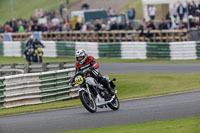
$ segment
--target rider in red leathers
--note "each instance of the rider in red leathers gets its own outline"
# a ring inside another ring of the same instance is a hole
[[[102,84],[108,91],[111,96],[113,96],[115,94],[114,90],[110,85],[108,81],[104,78],[103,77],[100,73],[99,70],[99,65],[94,59],[92,56],[88,56],[84,50],[81,49],[76,51],[76,59],[77,61],[75,66],[76,70],[76,73],[80,71],[82,71],[89,68],[90,69],[90,73],[91,77],[92,77],[98,82]]]

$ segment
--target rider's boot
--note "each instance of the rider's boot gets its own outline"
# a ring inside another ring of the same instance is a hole
[[[111,95],[112,97],[115,93],[115,92],[113,88],[111,87],[109,83],[108,84],[108,88],[107,89],[108,91]]]
[[[102,80],[102,82],[103,86],[107,89],[110,95],[113,96],[115,93],[114,89],[111,87],[109,82],[107,82],[109,81],[104,78]]]

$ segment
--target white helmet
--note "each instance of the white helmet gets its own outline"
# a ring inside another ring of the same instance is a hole
[[[74,56],[76,56],[76,60],[81,64],[85,63],[85,62],[88,57],[88,56],[84,50],[82,49],[80,49],[76,51],[76,55]]]

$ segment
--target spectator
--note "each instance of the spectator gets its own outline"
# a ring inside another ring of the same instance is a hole
[[[101,25],[98,20],[95,20],[94,23],[94,30],[97,31],[101,30]]]
[[[40,27],[42,28],[40,28],[42,32],[44,32],[48,31],[48,27],[44,24],[40,24],[42,25]]]
[[[12,30],[13,28],[13,32],[18,32],[19,30],[19,29],[18,25],[16,21],[14,21],[13,23]]]
[[[152,21],[148,21],[147,24],[146,30],[147,30],[146,36],[147,38],[151,38],[153,35],[154,34],[150,33],[151,30],[155,30],[156,29],[154,23],[153,25]]]
[[[88,30],[87,27],[87,23],[86,23],[82,25],[81,30],[82,32],[86,32]]]
[[[175,25],[178,25],[178,21],[177,16],[178,16],[176,4],[174,4],[171,10],[171,14],[173,17],[173,21]]]
[[[37,31],[39,31],[39,26],[37,24],[33,24],[31,28],[31,30],[32,32]]]
[[[5,31],[8,32],[13,32],[13,31],[9,24],[6,24],[5,27]]]
[[[108,30],[117,30],[117,25],[115,21],[114,24],[111,20],[110,25],[110,29]]]
[[[54,27],[56,27],[56,31],[62,31],[62,26],[59,24],[58,24]]]
[[[37,23],[38,25],[38,20],[35,16],[31,16],[30,19],[31,22],[36,25]]]
[[[109,16],[112,16],[106,24],[105,21],[99,20],[95,20],[93,24],[88,22],[84,24],[78,23],[82,21],[77,17],[72,18],[70,22],[64,22],[58,17],[62,14],[56,13],[54,12],[56,11],[49,11],[44,13],[42,17],[46,17],[42,19],[38,19],[38,18],[32,15],[28,21],[20,18],[18,19],[12,19],[4,24],[4,26],[0,26],[0,31],[1,33],[6,32],[21,32],[40,31],[44,32],[49,31],[69,31],[74,30],[89,31],[110,30],[132,30],[134,27],[133,22],[135,18],[135,11],[133,8],[129,8],[127,11],[128,22],[127,20],[125,23],[122,17],[114,16],[116,13],[112,8],[108,8],[107,12]],[[193,13],[193,7],[194,3],[187,3],[188,10],[190,15],[190,20],[189,22],[192,28],[198,28],[200,23],[200,13],[198,9],[199,7],[200,9],[200,4],[197,6],[196,4],[196,11],[197,12]],[[177,18],[183,19],[184,15],[185,14],[182,14],[182,18],[180,13],[184,13],[187,11],[186,10],[181,3],[177,9],[175,3],[173,7],[170,11],[174,19],[173,20],[177,25],[177,29],[183,29],[184,25],[180,20],[180,24],[177,20]],[[172,27],[172,21],[170,17],[170,15],[167,16],[165,20],[161,20],[159,24],[160,25],[156,25],[157,29],[171,29]],[[143,35],[142,31],[144,30],[148,30],[149,31],[155,29],[155,25],[151,22],[147,22],[149,23],[147,25],[144,19],[137,28],[138,31],[141,31],[141,35]],[[148,9],[149,15],[153,21],[155,19],[156,9],[154,6],[150,5]]]
[[[23,25],[21,23],[19,27],[19,32],[24,32],[25,31]]]
[[[200,2],[198,5],[198,10],[200,10]]]
[[[182,20],[178,29],[182,30],[183,29],[187,29],[187,27],[186,22],[185,24]]]
[[[63,25],[62,29],[63,27],[63,30],[71,31],[72,30],[69,23],[66,21]]]
[[[156,7],[152,5],[149,5],[148,9],[148,13],[151,20],[154,20],[155,19],[156,11]]]
[[[25,31],[28,32],[32,31],[31,30],[31,26],[30,22],[27,22],[25,27]]]
[[[148,21],[147,24],[147,25],[146,29],[149,30],[155,30],[156,29],[155,26],[152,21]]]
[[[124,25],[122,23],[118,22],[117,24],[117,28],[118,30],[122,30],[125,29]]]
[[[177,7],[177,12],[179,16],[180,21],[182,21],[184,17],[185,12],[186,14],[186,9],[184,8],[182,3],[181,2],[178,8]]]
[[[195,20],[191,14],[188,18],[189,18],[189,22],[190,28],[195,28],[196,26]]]
[[[51,20],[54,26],[58,25],[59,23],[60,25],[60,20],[58,18],[54,18]]]
[[[89,4],[85,3],[83,3],[81,7],[82,10],[88,10],[89,8]]]
[[[171,18],[169,18],[166,23],[167,27],[167,29],[172,29],[172,23]]]
[[[135,15],[136,13],[134,8],[129,8],[127,12],[128,15],[128,19],[132,29],[134,29],[134,23]]]
[[[65,7],[62,1],[61,4],[59,6],[59,12],[62,19],[63,17],[63,10]]]
[[[189,15],[190,15],[194,16],[195,12],[194,13],[195,10],[192,4],[188,2],[187,4],[188,14]]]
[[[0,26],[0,33],[4,33],[5,30],[3,26],[1,24]]]
[[[78,21],[77,23],[76,21],[75,30],[79,30],[77,31],[81,30],[81,25]]]
[[[193,0],[192,3],[193,9],[194,11],[193,12],[195,13],[198,7],[197,6],[195,2]]]
[[[161,30],[165,30],[169,28],[167,26],[163,19],[159,22],[158,29]]]
[[[140,31],[140,34],[138,35],[141,37],[144,35],[144,30],[146,28],[146,24],[145,24],[145,26],[144,26],[144,23],[143,23],[144,21],[141,22],[141,23],[139,24],[139,28],[136,29],[137,31]],[[142,19],[145,20],[145,19]],[[146,23],[146,22],[145,22]]]

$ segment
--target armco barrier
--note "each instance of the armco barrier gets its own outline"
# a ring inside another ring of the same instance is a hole
[[[39,78],[40,78],[41,84],[40,88],[42,97],[41,100],[43,103],[48,102],[59,100],[62,100],[71,98],[70,93],[70,89],[71,87],[69,85],[70,77],[68,73],[68,71],[59,71],[59,73],[55,71],[53,72],[45,72],[41,74]]]
[[[7,108],[20,106],[27,105],[38,104],[62,100],[70,99],[78,96],[77,94],[77,90],[71,90],[71,86],[69,84],[71,72],[73,74],[75,69],[67,69],[65,70],[61,70],[46,72],[36,73],[26,74],[22,74],[11,76],[6,76],[1,78],[0,81],[0,108]]]
[[[0,64],[0,76],[5,76],[18,74],[23,73],[28,73],[41,72],[52,71],[59,70],[63,69],[74,68],[75,64],[75,62],[54,62],[50,63],[38,63],[22,64]]]
[[[3,84],[4,78],[1,77],[0,80],[0,109],[5,107],[3,105],[5,96],[4,93],[5,88],[4,90],[5,85]]]

